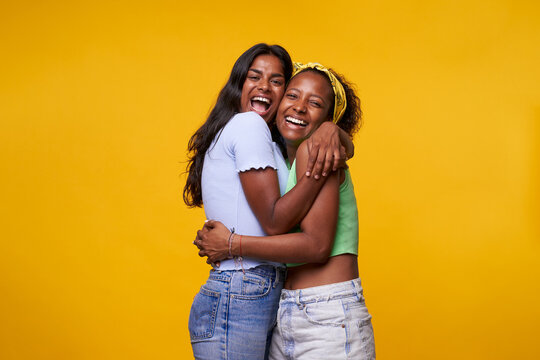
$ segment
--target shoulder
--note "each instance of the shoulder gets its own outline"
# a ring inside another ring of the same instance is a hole
[[[271,133],[264,119],[254,112],[238,113],[231,119],[224,129],[222,134],[226,143],[235,144],[246,144],[246,146],[252,146],[259,143],[271,143]]]
[[[269,128],[263,118],[254,112],[237,113],[230,119],[220,132],[218,138],[220,142],[229,143],[234,143],[239,139],[245,138],[247,133],[251,137],[262,137],[265,139],[271,136]]]
[[[264,119],[259,115],[254,112],[245,112],[243,113],[239,113],[233,116],[227,125],[227,127],[245,129],[265,129],[269,131],[268,127]]]
[[[296,172],[296,176],[298,177],[298,174],[303,174],[307,168],[307,164],[309,155],[308,151],[307,142],[303,141],[299,146],[297,149],[295,158],[294,163],[294,168]]]
[[[296,153],[296,163],[305,164],[306,164],[309,155],[307,143],[306,141],[303,141],[299,146]]]
[[[255,156],[264,156],[261,154],[269,154],[274,159],[274,149],[272,145],[272,139],[270,131],[264,119],[254,112],[240,113],[232,117],[221,134],[220,141],[230,153],[238,155],[250,157]]]

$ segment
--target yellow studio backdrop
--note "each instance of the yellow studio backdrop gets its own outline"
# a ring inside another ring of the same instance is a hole
[[[5,1],[0,4],[0,194],[0,359],[191,359],[187,322],[191,301],[210,270],[191,243],[204,219],[203,210],[188,209],[181,200],[187,141],[205,118],[238,55],[257,42],[279,43],[288,49],[295,61],[319,61],[346,75],[357,87],[363,103],[365,125],[355,139],[357,153],[350,163],[357,194],[360,217],[360,269],[368,307],[373,315],[378,359],[538,359],[540,326],[540,86],[540,6],[534,1],[381,1],[185,3],[169,1]]]

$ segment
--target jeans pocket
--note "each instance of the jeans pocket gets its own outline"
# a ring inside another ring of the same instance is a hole
[[[240,294],[234,296],[237,298],[244,299],[255,299],[266,295],[269,293],[271,285],[271,281],[269,277],[266,277],[246,271],[246,273],[242,275]]]
[[[344,306],[345,313],[347,320],[347,354],[353,358],[364,359],[375,359],[375,347],[373,329],[371,321],[371,316],[368,311],[363,298],[353,302],[345,303]]]
[[[366,306],[363,298],[359,299],[361,300],[357,300],[350,302],[344,302],[343,307],[345,314],[347,320],[353,322],[358,323],[360,327],[364,324],[371,324],[371,317]]]
[[[303,310],[305,315],[309,322],[315,325],[328,326],[342,326],[345,320],[345,316],[340,301],[329,301],[317,302],[309,304],[303,305]]]
[[[358,327],[358,339],[355,345],[358,351],[362,355],[361,359],[366,359],[371,360],[376,358],[375,352],[375,348],[374,335],[372,324],[370,319],[364,319],[356,322],[356,326]]]
[[[188,325],[191,341],[195,341],[210,338],[213,336],[218,308],[220,299],[220,293],[208,290],[203,286],[195,297],[194,301],[191,308]]]

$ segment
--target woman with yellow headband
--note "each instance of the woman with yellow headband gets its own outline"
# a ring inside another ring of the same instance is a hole
[[[214,262],[230,256],[241,258],[246,256],[280,262],[289,262],[286,283],[281,294],[276,326],[274,330],[270,351],[270,359],[375,359],[375,352],[371,317],[366,308],[358,272],[358,214],[352,181],[348,170],[340,169],[330,175],[307,214],[300,222],[298,232],[278,236],[256,237],[232,233],[219,222],[209,221],[199,233],[196,242],[202,256],[208,256],[208,261]],[[324,122],[331,121],[351,135],[359,128],[361,115],[359,100],[350,85],[339,75],[319,64],[310,63],[305,65],[297,64],[277,112],[276,125],[286,144],[288,159],[292,163],[287,189],[292,189],[304,176],[304,171],[307,165],[307,148],[305,140]]]
[[[257,44],[242,54],[235,63],[230,75],[205,123],[198,129],[189,142],[190,157],[188,167],[188,176],[184,190],[184,201],[190,206],[204,206],[207,218],[219,220],[229,227],[248,235],[259,235],[283,233],[289,231],[308,211],[323,183],[314,179],[317,169],[310,178],[305,177],[294,190],[281,197],[286,187],[288,170],[281,151],[271,137],[277,109],[293,69],[289,54],[279,45]],[[188,325],[194,357],[198,359],[261,359],[265,357],[276,317],[280,292],[284,282],[285,265],[281,263],[245,257],[243,261],[232,259],[222,261],[218,271],[211,270],[208,279],[196,295],[192,304]],[[328,162],[321,160],[327,173],[338,163],[333,155],[340,152],[341,129],[331,124],[317,136],[328,150],[322,152],[330,155]],[[344,140],[352,143],[345,133]]]

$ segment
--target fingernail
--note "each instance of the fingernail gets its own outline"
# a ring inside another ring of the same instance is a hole
[[[327,175],[326,171],[325,173],[324,171],[322,174],[323,177],[326,177]]]
[[[311,173],[309,171],[305,171],[307,172],[305,173],[307,177],[309,177]]]
[[[319,179],[319,175],[315,175],[315,179]]]
[[[205,223],[209,221],[207,218],[205,221]]]

